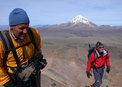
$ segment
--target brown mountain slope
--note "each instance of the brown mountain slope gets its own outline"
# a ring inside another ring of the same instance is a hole
[[[48,63],[47,67],[42,71],[42,87],[89,87],[94,81],[93,75],[89,80],[86,76],[86,73],[87,55],[88,46],[87,43],[89,40],[92,44],[93,43],[99,40],[100,41],[102,41],[106,46],[106,47],[110,53],[111,63],[111,71],[109,75],[105,72],[103,80],[103,87],[105,87],[105,85],[108,85],[110,87],[121,87],[122,83],[121,84],[122,68],[121,70],[122,62],[122,44],[119,42],[113,41],[112,39],[96,37],[84,37],[58,38],[46,38],[42,37],[42,48],[44,56],[47,59]]]

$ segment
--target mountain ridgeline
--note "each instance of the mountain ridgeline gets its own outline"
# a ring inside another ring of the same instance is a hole
[[[118,33],[121,37],[122,35],[121,36],[122,32],[122,28],[118,26],[114,26],[104,25],[99,26],[90,21],[86,18],[82,16],[79,15],[75,17],[70,21],[66,23],[51,25],[47,25],[42,27],[38,27],[39,30],[42,36],[46,36],[44,35],[51,37],[65,37],[78,36],[83,37],[96,36],[100,35],[103,36],[114,35],[118,35]]]

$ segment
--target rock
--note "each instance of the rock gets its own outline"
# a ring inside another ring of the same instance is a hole
[[[106,79],[104,79],[101,85],[101,87],[109,87],[108,84],[109,86],[109,81]]]

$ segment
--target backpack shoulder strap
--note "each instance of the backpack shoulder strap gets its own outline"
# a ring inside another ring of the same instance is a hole
[[[108,53],[106,56],[106,60],[107,58]]]
[[[3,63],[5,67],[7,67],[6,64],[7,58],[10,51],[10,48],[9,43],[5,34],[6,31],[2,32],[4,31],[0,31],[0,39],[2,42],[4,49],[4,54]]]
[[[95,51],[94,50],[94,57],[96,61],[97,55]]]
[[[106,51],[107,53],[106,58],[107,60],[108,53],[107,49]]]
[[[18,56],[16,52],[16,50],[13,44],[12,40],[10,36],[9,31],[6,31],[5,34],[8,40],[9,44],[10,47],[12,52],[17,64],[19,70],[21,70],[21,68]]]
[[[29,27],[28,33],[31,40],[34,45],[34,47],[35,47],[37,51],[39,51],[38,47],[37,47],[33,33],[31,29]]]
[[[7,62],[7,59],[10,52],[10,47],[9,42],[6,36],[5,32],[8,32],[6,31],[2,32],[4,31],[0,31],[0,39],[2,42],[4,49],[4,53],[3,64],[5,68],[7,74],[9,75],[10,79],[14,82],[13,78],[10,73],[8,73],[7,63],[6,65]]]
[[[9,43],[5,34],[6,31],[2,32],[4,31],[0,31],[0,40],[1,40],[5,51],[9,50],[10,48]]]

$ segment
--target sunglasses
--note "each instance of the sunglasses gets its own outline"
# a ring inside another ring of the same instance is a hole
[[[100,48],[104,48],[103,45],[102,47],[98,47]]]

